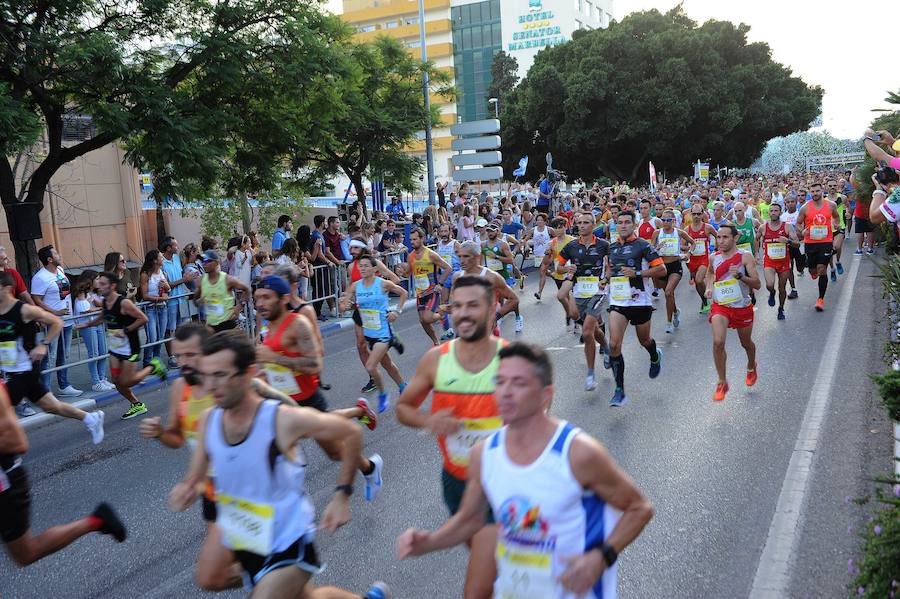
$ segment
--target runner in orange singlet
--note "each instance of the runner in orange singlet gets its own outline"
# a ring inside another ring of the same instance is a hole
[[[802,235],[805,247],[806,261],[813,279],[818,279],[819,297],[815,305],[816,311],[820,312],[824,311],[824,298],[828,285],[827,269],[833,254],[833,234],[835,229],[839,227],[840,217],[835,203],[823,198],[821,183],[815,182],[809,187],[812,199],[800,208],[797,219],[797,230]]]

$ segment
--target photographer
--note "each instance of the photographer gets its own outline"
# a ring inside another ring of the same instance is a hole
[[[879,224],[885,222],[890,222],[896,225],[900,216],[900,177],[895,169],[900,168],[900,158],[895,157],[877,145],[881,143],[898,146],[893,137],[886,131],[874,132],[868,128],[865,133],[864,145],[869,155],[877,162],[876,171],[872,178],[875,188],[869,212],[869,218],[872,224]]]
[[[545,175],[541,175],[539,182],[539,188],[537,204],[537,211],[549,215],[553,189],[552,183]]]

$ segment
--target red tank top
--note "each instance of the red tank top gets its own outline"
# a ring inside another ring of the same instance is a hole
[[[702,256],[708,253],[708,235],[705,222],[703,223],[700,230],[696,231],[693,229],[693,225],[689,226],[686,230],[689,236],[695,240],[695,248],[692,252],[692,255]]]
[[[822,207],[817,209],[812,201],[809,202],[805,221],[806,231],[804,238],[804,243],[830,243],[833,241],[832,218],[832,214],[830,206],[828,202],[824,200]]]
[[[781,237],[787,237],[785,229],[785,223],[783,222],[780,223],[778,228],[773,230],[770,227],[770,223],[767,222],[764,231],[764,242],[767,243],[776,242],[777,239]]]
[[[319,386],[319,375],[292,373],[295,384],[291,385],[290,380],[285,381],[283,369],[274,364],[266,364],[266,374],[270,385],[280,391],[284,392],[299,403],[309,399],[317,390]],[[284,332],[296,318],[306,318],[296,313],[289,313],[276,331],[267,335],[264,344],[274,351],[287,357],[298,357],[302,355],[300,352],[290,351],[283,347],[281,340]]]
[[[645,221],[639,225],[638,230],[638,236],[643,239],[647,240],[651,240],[655,228],[649,221]]]
[[[358,265],[358,261],[354,260],[351,265],[350,274],[351,283],[361,280],[363,278],[359,269]]]

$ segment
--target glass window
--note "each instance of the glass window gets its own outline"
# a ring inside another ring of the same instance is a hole
[[[464,25],[468,25],[471,21],[471,16],[470,5],[465,5],[461,7],[460,6],[461,22]]]
[[[373,24],[371,25],[366,25],[360,26],[358,27],[358,31],[363,32],[371,32],[376,30],[376,26]]]
[[[578,12],[584,13],[584,0],[578,0]]]
[[[482,3],[475,3],[470,5],[471,15],[471,19],[470,23],[476,24],[482,21]]]
[[[494,47],[498,47],[502,45],[501,24],[499,21],[492,24],[492,44]]]
[[[470,49],[473,47],[472,32],[472,28],[466,28],[463,32],[463,49]]]
[[[397,28],[400,22],[396,21],[390,21],[386,23],[385,24],[385,29],[390,29]]]
[[[417,24],[419,23],[419,19],[418,16],[414,16],[416,17],[406,17],[404,21],[406,25],[410,25]]]
[[[491,12],[491,19],[500,19],[501,17],[500,0],[490,0]]]
[[[461,40],[461,31],[458,29],[454,29],[452,35],[453,42],[454,46],[458,48],[460,46]]]
[[[420,48],[421,44],[420,40],[416,40],[414,41],[410,41],[405,44],[409,48]]]

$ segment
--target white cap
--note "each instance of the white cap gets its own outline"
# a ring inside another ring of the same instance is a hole
[[[487,222],[484,218],[479,218],[476,222],[476,227],[486,227],[488,223]]]

